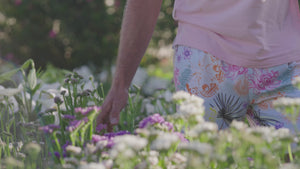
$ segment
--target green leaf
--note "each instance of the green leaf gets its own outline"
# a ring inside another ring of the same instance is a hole
[[[4,136],[12,137],[13,135],[9,132],[4,131],[0,134],[6,135]]]
[[[11,77],[19,71],[21,69],[15,69],[4,73],[0,75],[0,83],[11,80]]]
[[[21,85],[17,88],[8,88],[0,89],[0,96],[11,96],[15,95],[19,93],[23,90],[23,87]]]
[[[33,69],[34,67],[34,61],[31,59],[27,60],[21,67],[21,69],[24,69],[22,70],[27,69],[31,64]]]
[[[32,68],[29,73],[28,76],[28,81],[30,89],[33,90],[36,86],[37,83],[36,72],[35,68]]]

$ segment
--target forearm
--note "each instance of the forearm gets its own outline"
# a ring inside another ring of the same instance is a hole
[[[117,88],[122,88],[127,90],[129,87],[133,77],[135,73],[146,50],[153,33],[159,13],[162,1],[163,0],[128,0],[124,15],[121,32],[120,42],[119,46],[117,62],[117,66],[113,82],[112,87]]]

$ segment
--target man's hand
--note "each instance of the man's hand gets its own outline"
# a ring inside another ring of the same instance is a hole
[[[113,126],[118,124],[119,120],[119,116],[122,109],[126,106],[128,98],[128,91],[125,89],[116,89],[112,88],[109,92],[102,106],[101,111],[98,117],[97,118],[97,125],[102,124],[106,124],[107,126],[107,130],[110,132],[112,132]]]

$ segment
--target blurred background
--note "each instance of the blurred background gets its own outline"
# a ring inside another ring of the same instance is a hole
[[[30,58],[34,60],[37,68],[43,70],[46,68],[61,68],[71,70],[85,65],[97,72],[110,69],[114,65],[117,54],[120,28],[126,0],[0,0],[0,72],[5,71],[8,66],[16,66],[20,65]],[[156,28],[150,45],[141,63],[141,67],[146,69],[148,74],[171,80],[172,76],[172,59],[173,51],[171,46],[172,42],[175,37],[177,25],[172,18],[172,12],[174,0],[163,0],[163,4]]]
[[[0,0],[0,55],[3,61],[19,65],[30,58],[34,60],[37,68],[45,69],[49,65],[56,67],[70,70],[83,65],[88,65],[92,66],[99,71],[110,68],[115,62],[119,38],[122,17],[126,0]],[[161,65],[159,64],[171,65],[172,52],[171,43],[175,36],[176,28],[176,24],[172,18],[172,9],[174,0],[164,0],[158,23],[152,40],[146,54],[142,62],[141,66],[146,67],[150,65]],[[162,71],[169,71],[171,66],[162,66],[168,69]]]

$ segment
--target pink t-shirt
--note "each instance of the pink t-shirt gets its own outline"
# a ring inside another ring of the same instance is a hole
[[[211,54],[229,63],[241,66],[250,67],[256,67],[261,68],[274,66],[294,61],[300,61],[300,17],[298,0],[175,0],[173,15],[174,19],[178,21],[178,31],[173,45],[184,45],[206,51]]]

